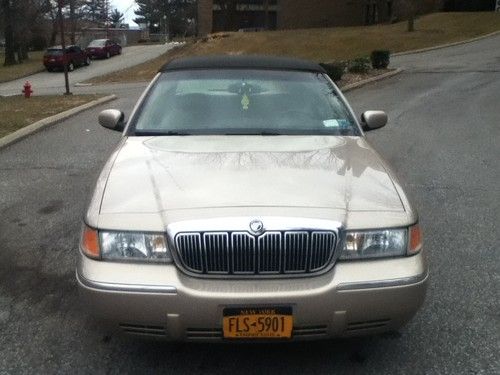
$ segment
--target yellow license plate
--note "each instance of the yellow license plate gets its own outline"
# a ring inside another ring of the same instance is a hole
[[[223,312],[223,330],[224,338],[233,339],[252,339],[256,338],[271,339],[283,339],[292,337],[293,325],[292,307],[277,307],[275,308],[226,308]]]

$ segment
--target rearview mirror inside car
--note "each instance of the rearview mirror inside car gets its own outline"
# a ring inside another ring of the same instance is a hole
[[[112,130],[119,131],[123,131],[125,126],[125,116],[123,112],[119,110],[113,109],[109,109],[101,112],[98,117],[99,124],[104,127]]]
[[[367,111],[362,114],[361,119],[362,125],[364,131],[368,131],[378,129],[383,127],[387,124],[388,120],[387,114],[383,111]]]

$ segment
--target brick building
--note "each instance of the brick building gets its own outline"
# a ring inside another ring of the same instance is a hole
[[[237,0],[235,7],[222,8],[217,0],[198,0],[198,34],[203,35],[219,31],[235,31],[241,29],[289,29],[323,27],[348,26],[362,25],[378,23],[404,18],[407,10],[406,3],[413,3],[419,13],[431,12],[440,9],[443,0],[267,0]]]
[[[495,5],[498,0],[473,0],[475,1],[467,0],[444,0],[444,10],[447,11],[490,11],[495,10]]]

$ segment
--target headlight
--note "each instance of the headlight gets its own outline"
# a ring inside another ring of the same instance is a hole
[[[170,262],[173,260],[167,246],[164,234],[150,234],[131,232],[110,232],[104,231],[99,233],[101,256],[103,260],[130,260],[156,262]]]
[[[402,256],[407,255],[408,247],[408,229],[392,229],[368,231],[349,231],[346,233],[343,250],[340,259],[344,260],[376,258]]]

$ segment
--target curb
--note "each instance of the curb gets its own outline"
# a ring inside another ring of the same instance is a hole
[[[47,118],[38,121],[32,124],[18,130],[0,139],[0,149],[19,141],[24,138],[43,129],[56,124],[79,113],[94,107],[111,101],[116,99],[117,95],[110,95],[68,110]]]
[[[500,30],[494,32],[477,37],[470,39],[441,45],[430,47],[420,49],[401,52],[391,54],[391,57],[396,56],[402,56],[411,54],[415,54],[422,53],[435,50],[442,49],[459,45],[470,43],[491,37],[500,34]]]
[[[403,70],[402,68],[397,68],[397,69],[386,73],[369,78],[361,81],[350,84],[340,88],[340,89],[343,93],[359,88],[368,84],[389,78],[399,74],[404,71]]]

